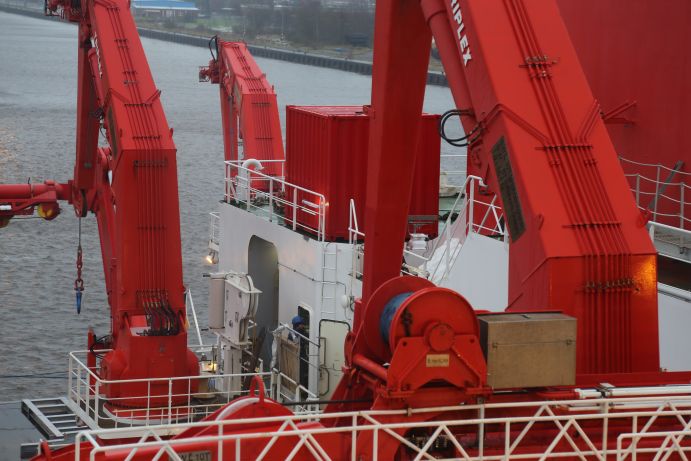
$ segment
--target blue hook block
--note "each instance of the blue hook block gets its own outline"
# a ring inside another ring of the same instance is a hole
[[[77,292],[76,290],[76,309],[78,314],[80,314],[81,310],[82,298],[82,291],[78,290]]]

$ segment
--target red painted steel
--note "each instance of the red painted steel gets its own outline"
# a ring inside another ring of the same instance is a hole
[[[0,184],[0,228],[4,227],[9,224],[10,219],[19,215],[33,215],[35,211],[42,219],[51,220],[57,217],[61,211],[58,200],[71,200],[71,184],[60,184],[50,180],[40,184]]]
[[[380,0],[377,4],[365,223],[367,242],[362,299],[356,303],[353,331],[346,337],[344,374],[326,411],[434,407],[477,401],[478,397],[510,402],[569,396],[568,390],[531,389],[493,394],[486,386],[486,364],[479,346],[476,313],[461,295],[418,277],[399,277],[399,272],[418,149],[422,107],[432,31],[441,56],[457,108],[467,109],[463,124],[470,136],[469,165],[501,199],[510,233],[510,311],[561,310],[578,318],[577,379],[579,385],[689,382],[689,373],[660,373],[658,355],[655,252],[645,230],[644,221],[633,202],[615,152],[554,0],[423,0],[419,2]],[[231,433],[253,432],[257,437],[242,447],[243,459],[267,453],[271,459],[347,459],[410,459],[401,441],[403,430],[337,434],[309,434],[325,446],[326,453],[312,451],[293,438],[273,443],[262,435],[277,429],[273,423],[252,423],[250,417],[288,414],[285,409],[263,398],[259,379],[247,397],[239,399],[209,418],[236,418],[240,427],[223,432],[224,441],[199,438],[177,448],[187,452],[206,450],[214,458],[232,459],[237,451]],[[631,430],[631,418],[608,424],[585,425],[576,438],[564,439],[566,425],[540,425],[540,434],[527,440],[525,449],[543,447],[546,455],[570,447],[615,447],[620,434]],[[474,426],[452,437],[462,439],[464,454],[457,445],[434,452],[444,458],[492,456],[518,436],[521,427],[512,426],[513,434],[498,424],[485,426],[479,434]],[[651,432],[668,430],[675,418],[651,418],[634,424]],[[438,418],[433,411],[392,417],[385,422],[409,422]],[[149,459],[152,452],[135,452],[127,459]],[[296,428],[317,429],[321,424],[312,419]],[[508,410],[485,417],[518,416],[518,410]],[[212,435],[202,428],[192,428],[188,436]],[[66,459],[72,447],[45,458]],[[478,437],[484,437],[484,452],[477,453]],[[113,453],[111,459],[124,459],[128,453]],[[572,407],[555,410],[573,413]],[[351,418],[334,424],[351,424]]]
[[[686,131],[691,124],[691,77],[691,47],[691,2],[684,0],[630,2],[623,0],[586,0],[575,2],[568,0],[558,0],[559,8],[592,91],[599,101],[606,126],[618,154],[627,159],[642,163],[662,164],[672,169],[679,160],[685,162],[680,171],[691,172],[691,138]],[[659,200],[656,212],[664,214],[678,214],[680,210],[681,190],[679,186],[668,186],[664,193],[673,200]],[[653,201],[655,185],[643,179],[640,184],[642,206],[649,206]],[[624,170],[628,173],[638,173],[657,180],[657,171],[624,162]],[[679,218],[659,216],[655,220],[675,226],[680,226]],[[691,216],[691,197],[685,197],[687,216]],[[677,183],[685,179],[678,175],[671,181]],[[632,188],[636,188],[635,178],[628,178]],[[668,172],[663,172],[659,180],[665,182]]]
[[[243,140],[242,159],[272,160],[264,163],[263,173],[274,176],[282,176],[283,172],[280,162],[285,159],[276,94],[244,43],[223,41],[215,37],[217,57],[209,62],[209,66],[200,70],[200,79],[219,84],[221,103],[222,127],[224,143],[224,152],[226,161],[239,159],[239,138]]]
[[[46,6],[48,11],[59,11],[65,18],[78,23],[79,47],[76,161],[71,199],[78,216],[85,216],[89,210],[97,215],[106,285],[112,320],[112,338],[106,345],[112,349],[100,362],[100,377],[107,380],[186,376],[199,374],[196,356],[187,348],[186,315],[182,270],[175,145],[160,102],[160,92],[155,86],[130,9],[130,3],[125,0],[72,1],[50,0]],[[162,381],[147,388],[147,383],[110,384],[104,390],[108,398],[124,398],[116,403],[123,406],[168,405],[168,382]],[[173,383],[174,402],[186,401],[190,390],[184,381]],[[103,126],[109,147],[97,147],[100,126]],[[125,399],[131,395],[146,396],[148,392],[163,397]]]
[[[578,381],[589,382],[588,374],[650,372],[659,370],[655,251],[643,226],[644,222],[634,204],[614,150],[554,1],[519,0],[486,2],[471,0],[422,0],[425,17],[434,34],[457,107],[471,110],[463,120],[466,133],[474,131],[469,149],[469,170],[483,177],[492,192],[500,195],[511,236],[509,266],[510,310],[561,309],[579,320],[577,363]],[[401,248],[393,244],[404,229],[402,215],[387,211],[397,199],[410,193],[409,182],[390,183],[389,173],[406,178],[413,154],[409,141],[403,145],[388,142],[401,133],[414,132],[416,123],[410,113],[421,108],[424,83],[411,76],[410,53],[399,53],[399,48],[415,49],[428,41],[422,32],[418,42],[400,46],[418,33],[414,26],[400,21],[394,10],[403,7],[394,2],[385,4],[391,16],[376,23],[393,27],[378,46],[380,71],[375,64],[373,87],[373,110],[376,115],[369,151],[378,153],[379,168],[371,168],[365,233],[376,237],[365,258],[364,304],[375,287],[397,274]],[[404,159],[398,172],[386,172],[380,168],[395,156]],[[400,78],[401,70],[406,69],[408,78]]]
[[[366,197],[367,153],[370,119],[363,106],[288,106],[286,120],[286,148],[287,154],[286,181],[322,194],[327,200],[325,238],[329,240],[348,239],[348,233],[350,211],[349,202],[351,198],[355,200],[359,229],[364,231],[364,212]],[[416,165],[413,191],[408,212],[408,231],[425,233],[433,237],[438,233],[438,197],[440,158],[440,140],[437,127],[439,116],[430,114],[422,114],[422,137],[416,148],[421,162]],[[317,217],[304,214],[298,214],[301,224],[317,229]],[[389,166],[394,172],[398,166],[394,164]]]

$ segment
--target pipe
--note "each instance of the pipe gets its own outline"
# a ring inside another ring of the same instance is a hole
[[[636,387],[592,389],[574,389],[575,393],[582,399],[610,397],[630,397],[637,396],[678,395],[691,394],[691,385],[677,385],[675,386],[656,386]]]
[[[68,184],[55,183],[54,181],[47,181],[41,184],[0,184],[0,199],[5,200],[30,199],[46,193],[55,192],[57,200],[68,200],[70,189]]]
[[[383,367],[377,363],[366,357],[360,354],[356,354],[353,358],[353,363],[358,366],[369,372],[378,378],[383,381],[387,381],[387,370]]]

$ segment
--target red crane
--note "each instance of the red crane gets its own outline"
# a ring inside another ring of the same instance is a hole
[[[265,161],[263,173],[273,176],[282,176],[282,162],[285,158],[276,94],[244,43],[224,41],[215,36],[208,44],[213,55],[208,67],[201,67],[199,74],[200,81],[208,81],[219,85],[220,94],[225,161],[237,161],[239,157],[239,139],[243,139],[243,158]]]
[[[78,86],[75,177],[66,184],[0,185],[0,222],[6,223],[12,215],[31,213],[36,205],[40,214],[50,220],[59,213],[58,200],[70,201],[80,219],[90,211],[97,217],[106,286],[111,316],[111,335],[96,345],[93,333],[89,335],[89,348],[109,349],[100,362],[100,377],[105,381],[198,375],[198,358],[187,348],[186,315],[182,268],[175,145],[160,102],[160,92],[155,85],[130,10],[130,2],[123,0],[81,1],[49,0],[46,11],[58,12],[67,20],[78,23]],[[130,396],[147,396],[147,382],[110,384],[104,390],[113,412],[122,407],[169,404],[167,397],[151,402]],[[150,395],[167,395],[169,391],[167,382],[153,382]],[[186,399],[187,383],[180,381],[174,384],[175,400]],[[99,128],[104,129],[107,146],[99,146]],[[96,356],[92,353],[89,358],[91,367],[96,365]]]
[[[46,181],[42,184],[0,184],[0,228],[7,226],[11,218],[21,215],[33,215],[36,211],[38,216],[47,220],[52,220],[60,214],[59,200],[67,201],[71,199],[71,184],[60,184],[53,181]]]
[[[578,321],[576,386],[686,383],[691,373],[660,373],[658,353],[655,251],[644,229],[644,219],[636,208],[606,130],[554,0],[385,0],[377,1],[365,234],[366,244],[363,297],[356,305],[353,332],[346,338],[344,375],[324,415],[294,423],[287,408],[256,394],[233,402],[206,419],[210,425],[193,427],[175,437],[168,450],[216,459],[412,459],[409,429],[402,426],[357,431],[347,426],[372,417],[361,413],[338,413],[350,410],[379,410],[379,422],[400,423],[427,421],[421,435],[447,430],[443,438],[450,443],[435,452],[445,459],[504,458],[508,446],[518,443],[531,423],[514,430],[501,424],[464,426],[454,433],[435,422],[446,409],[488,400],[499,403],[575,397],[575,386],[559,389],[490,389],[476,313],[461,295],[418,278],[398,276],[416,160],[415,155],[432,36],[436,42],[467,136],[470,171],[479,175],[502,203],[510,234],[510,311],[523,313],[550,310],[564,311]],[[545,448],[543,459],[557,447],[600,446],[614,454],[619,438],[640,425],[634,417],[623,417],[609,425],[561,426],[539,421],[540,434],[525,443]],[[164,452],[151,444],[135,452],[112,452],[112,459],[149,459]],[[676,418],[645,418],[645,430],[665,430],[677,422]],[[496,411],[495,418],[522,414],[515,407]],[[283,430],[290,435],[272,439],[270,434]],[[427,450],[437,437],[422,438]],[[689,447],[682,434],[674,442]],[[218,426],[217,420],[232,420],[233,424]],[[595,412],[619,411],[602,406]],[[579,412],[567,406],[558,411]],[[254,417],[276,417],[251,422]],[[572,453],[567,459],[586,458]],[[664,395],[664,386],[652,391]],[[242,442],[233,438],[249,434]]]
[[[659,369],[655,251],[645,231],[644,220],[636,208],[594,99],[555,3],[524,0],[499,1],[425,0],[414,6],[403,2],[388,2],[378,9],[372,104],[376,115],[370,141],[370,154],[367,214],[368,253],[365,263],[363,306],[384,281],[397,276],[404,212],[395,199],[409,195],[414,153],[408,146],[415,141],[417,129],[415,115],[421,111],[430,30],[435,38],[457,109],[463,109],[465,133],[474,133],[468,141],[469,173],[479,175],[501,199],[511,238],[509,261],[509,309],[525,311],[559,309],[579,319],[577,366],[580,383],[591,383],[624,372],[629,382],[633,373],[656,373]],[[406,69],[406,78],[400,78],[401,69]]]

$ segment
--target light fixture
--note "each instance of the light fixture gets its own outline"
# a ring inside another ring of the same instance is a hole
[[[210,265],[219,263],[218,262],[218,253],[216,250],[210,249],[209,252],[205,258],[205,262]]]

